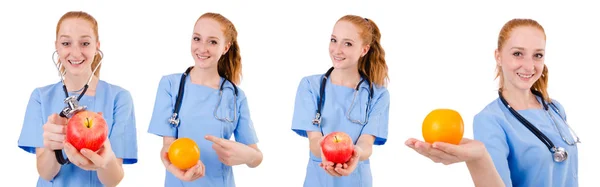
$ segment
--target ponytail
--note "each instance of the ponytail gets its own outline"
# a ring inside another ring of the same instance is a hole
[[[389,80],[388,73],[388,69],[385,58],[385,52],[380,42],[381,34],[379,29],[375,23],[371,20],[365,18],[371,33],[366,35],[370,35],[372,39],[371,39],[369,51],[364,56],[359,59],[359,71],[362,71],[367,77],[370,80],[376,85],[381,86],[385,86]],[[368,39],[364,41],[369,41]]]

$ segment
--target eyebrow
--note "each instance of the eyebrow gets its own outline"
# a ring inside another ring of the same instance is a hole
[[[342,41],[346,41],[355,42],[351,39],[346,38],[342,39]],[[332,38],[338,38],[334,35],[331,35]]]
[[[511,49],[525,50],[525,48],[521,47],[512,47]],[[545,51],[545,49],[537,49],[534,51]]]
[[[207,37],[209,38],[219,40],[220,40],[218,37],[212,36]],[[198,33],[194,33],[194,35],[201,36],[203,36]]]
[[[72,38],[70,36],[66,35],[60,35],[59,38],[64,38],[62,37],[67,38]],[[88,35],[84,35],[79,38],[92,38],[92,37]]]

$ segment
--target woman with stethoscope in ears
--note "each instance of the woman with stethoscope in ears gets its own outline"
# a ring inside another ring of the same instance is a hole
[[[352,15],[346,15],[338,20],[334,27],[329,48],[330,57],[333,62],[333,67],[324,74],[307,76],[302,79],[297,90],[292,126],[292,130],[301,136],[309,139],[309,158],[304,186],[314,187],[319,186],[342,186],[346,187],[357,186],[367,187],[372,185],[372,179],[369,158],[372,152],[372,146],[386,144],[388,129],[388,118],[390,97],[385,85],[388,77],[384,51],[380,43],[381,35],[377,26],[372,20]],[[344,164],[334,164],[326,160],[321,154],[320,143],[324,136],[335,131],[342,131],[349,135],[355,145],[355,151],[350,161]]]
[[[484,186],[564,186],[574,187],[578,186],[578,152],[576,144],[580,143],[579,138],[567,123],[565,110],[559,102],[550,98],[547,90],[548,80],[548,69],[544,63],[546,37],[544,29],[537,21],[529,19],[513,19],[505,24],[499,34],[498,46],[495,52],[497,75],[500,79],[499,84],[498,98],[484,107],[482,111],[475,115],[473,124],[475,140],[465,139],[461,146],[434,143],[434,148],[427,144],[414,140],[407,141],[408,145],[415,148],[415,144],[422,144],[416,150],[438,162],[448,164],[466,160],[475,183]]]
[[[247,99],[243,91],[236,86],[241,76],[241,60],[239,48],[237,41],[237,32],[232,22],[218,13],[204,13],[196,22],[191,38],[191,54],[196,64],[186,69],[185,73],[180,73],[163,76],[159,84],[152,117],[148,132],[163,137],[163,148],[161,152],[161,158],[167,170],[164,186],[236,186],[231,166],[244,164],[252,168],[257,167],[262,161],[262,154],[257,145],[258,140],[250,116]],[[197,165],[185,171],[177,168],[169,162],[167,152],[169,147],[174,140],[184,137],[191,138],[196,142],[202,154]],[[229,140],[233,133],[236,141]]]
[[[27,152],[36,154],[38,172],[40,176],[36,186],[63,186],[67,187],[94,186],[117,186],[125,175],[121,164],[133,164],[137,162],[137,146],[134,108],[131,96],[127,90],[99,79],[99,72],[103,55],[99,48],[98,24],[92,16],[84,12],[68,12],[61,17],[57,25],[55,46],[56,50],[52,57],[61,78],[60,82],[34,89],[29,100],[20,137],[18,141],[18,146]],[[82,109],[100,113],[104,118],[108,127],[108,137],[101,148],[96,152],[85,149],[78,151],[70,144],[65,141],[65,136],[67,119]]]

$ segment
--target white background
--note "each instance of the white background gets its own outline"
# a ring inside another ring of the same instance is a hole
[[[133,95],[137,119],[139,151],[139,163],[125,166],[125,177],[120,186],[163,186],[164,170],[158,154],[162,139],[147,132],[158,81],[162,75],[181,72],[194,63],[190,53],[190,39],[195,21],[202,14],[208,11],[221,13],[233,21],[238,30],[243,62],[243,81],[240,86],[248,95],[251,112],[260,141],[259,146],[264,151],[264,161],[258,168],[250,169],[245,166],[238,166],[234,169],[237,186],[263,186],[269,184],[280,186],[302,186],[308,153],[308,141],[290,131],[296,89],[301,77],[324,72],[332,65],[328,55],[328,43],[335,21],[345,14],[354,14],[370,18],[378,24],[382,32],[382,42],[389,65],[391,102],[389,130],[389,139],[386,145],[374,149],[372,164],[374,186],[473,186],[468,171],[463,163],[447,166],[436,164],[406,147],[403,142],[410,137],[421,138],[421,122],[430,110],[437,108],[452,108],[460,111],[465,122],[465,136],[472,139],[472,117],[497,96],[493,55],[499,30],[507,20],[518,17],[534,18],[544,26],[548,37],[546,62],[550,72],[550,95],[564,104],[571,125],[581,137],[579,179],[581,186],[600,186],[597,181],[598,155],[598,92],[598,46],[600,35],[598,6],[571,1],[567,3],[519,2],[417,2],[375,1],[326,1],[311,3],[304,1],[289,2],[227,1],[154,2],[140,1],[2,1],[0,8],[0,52],[4,67],[0,68],[2,84],[2,133],[0,144],[3,166],[0,170],[2,187],[14,182],[24,182],[20,186],[34,186],[37,179],[35,156],[18,149],[17,144],[27,102],[32,89],[59,81],[51,60],[54,44],[56,24],[62,14],[72,10],[83,10],[92,14],[99,22],[101,46],[105,56],[100,78],[128,89]]]

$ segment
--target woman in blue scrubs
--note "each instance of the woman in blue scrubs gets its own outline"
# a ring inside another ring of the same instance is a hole
[[[59,70],[64,73],[64,83],[69,96],[79,96],[84,86],[92,75],[89,86],[79,101],[79,105],[87,106],[87,110],[100,113],[106,121],[108,126],[108,137],[99,151],[95,152],[85,149],[78,151],[70,144],[65,142],[65,136],[67,119],[58,115],[65,106],[64,101],[66,97],[62,82],[52,84],[34,89],[27,106],[24,122],[18,143],[20,148],[30,153],[36,154],[37,170],[40,176],[36,186],[62,186],[66,187],[95,186],[115,186],[119,184],[125,174],[121,164],[133,164],[137,162],[137,150],[136,129],[133,104],[131,96],[127,90],[99,79],[99,68],[93,72],[102,59],[98,37],[98,24],[92,16],[84,12],[68,12],[61,17],[57,25],[55,45],[59,63],[63,65]],[[63,149],[63,154],[70,162],[63,165],[59,163],[54,151]]]
[[[385,86],[388,78],[384,51],[380,43],[381,35],[377,26],[372,20],[353,15],[346,15],[338,20],[334,27],[330,40],[329,51],[333,66],[325,75],[321,74],[303,77],[297,90],[292,126],[292,130],[299,135],[309,139],[309,157],[304,186],[310,187],[323,186],[333,187],[342,186],[346,187],[359,186],[367,187],[372,185],[372,180],[369,157],[372,153],[372,146],[385,144],[388,132],[388,117],[390,102],[389,93]],[[336,131],[344,132],[350,136],[355,150],[352,157],[347,163],[335,164],[326,160],[321,154],[320,143],[326,135]]]
[[[545,55],[546,36],[544,29],[537,21],[529,19],[513,19],[505,24],[500,32],[495,56],[497,72],[499,78],[499,97],[484,107],[482,111],[475,115],[473,124],[475,141],[469,145],[473,145],[479,142],[485,144],[485,149],[470,150],[463,147],[462,151],[454,151],[451,155],[459,155],[467,152],[485,158],[486,154],[481,154],[481,150],[487,150],[487,154],[491,158],[495,169],[506,186],[565,186],[574,187],[578,186],[578,150],[576,145],[580,139],[569,126],[566,120],[566,113],[562,105],[557,101],[550,98],[547,90],[548,82],[548,69],[544,63]],[[481,180],[483,176],[473,176],[473,180]]]
[[[152,117],[148,132],[163,137],[163,148],[161,152],[161,158],[167,170],[166,174],[165,185],[170,187],[181,186],[235,186],[232,166],[244,164],[252,168],[257,167],[262,161],[262,154],[257,145],[258,140],[250,115],[247,99],[244,92],[235,85],[240,82],[241,72],[241,60],[236,29],[230,20],[217,13],[206,13],[197,20],[191,38],[191,54],[196,64],[188,69],[185,74],[179,73],[167,75],[162,77],[159,84]],[[189,138],[195,141],[201,151],[200,158],[196,166],[186,170],[179,169],[170,163],[167,152],[172,142],[183,137]],[[229,140],[233,134],[236,141]],[[175,112],[177,118],[171,118]],[[178,95],[182,96],[179,102]]]

